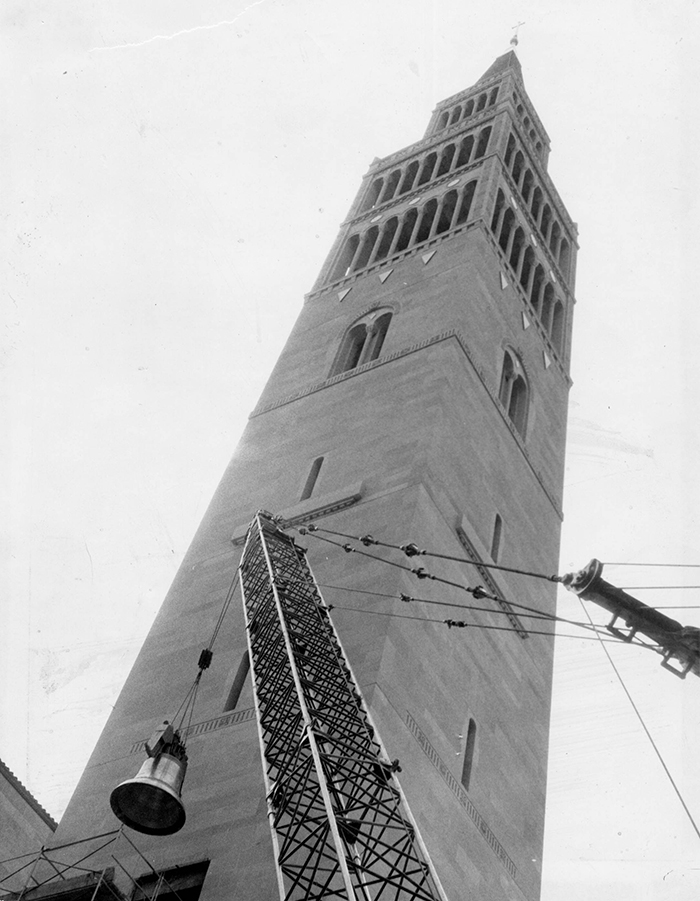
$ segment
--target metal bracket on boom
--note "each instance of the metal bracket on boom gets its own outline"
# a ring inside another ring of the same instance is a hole
[[[578,572],[565,575],[561,580],[565,587],[585,600],[592,601],[612,613],[613,617],[607,628],[609,632],[627,643],[631,642],[638,633],[650,638],[656,645],[655,649],[662,657],[662,666],[683,680],[690,671],[700,676],[700,627],[685,626],[602,579],[603,564],[594,558],[588,565]],[[627,631],[615,626],[617,619],[624,621]],[[680,668],[671,664],[672,660],[679,661]]]

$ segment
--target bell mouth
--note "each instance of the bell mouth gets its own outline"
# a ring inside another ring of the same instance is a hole
[[[167,754],[162,754],[145,762],[137,776],[118,785],[110,794],[110,805],[116,817],[127,826],[141,833],[149,835],[169,835],[178,831],[184,826],[186,819],[185,809],[180,799],[179,792],[184,776],[185,763]]]
[[[161,788],[141,784],[134,781],[129,781],[115,788],[110,797],[111,808],[119,820],[136,831],[150,835],[170,835],[178,831],[184,826],[186,819],[184,807],[180,801]]]

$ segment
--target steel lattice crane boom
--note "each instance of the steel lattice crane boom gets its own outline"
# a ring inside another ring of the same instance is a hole
[[[585,600],[592,601],[612,613],[613,617],[607,628],[615,636],[630,643],[638,632],[652,639],[663,658],[661,665],[683,679],[690,672],[700,676],[700,629],[682,624],[649,606],[602,579],[603,564],[595,558],[588,565],[578,572],[565,575],[561,580],[568,589]],[[623,621],[627,627],[627,632],[615,625],[618,619]],[[673,658],[679,662],[680,669],[670,664]]]
[[[277,526],[270,514],[259,512],[249,530],[239,570],[245,612],[261,751],[281,901],[309,899],[340,899],[348,901],[444,901],[444,896],[394,775],[399,763],[389,761],[373,726],[302,548]]]

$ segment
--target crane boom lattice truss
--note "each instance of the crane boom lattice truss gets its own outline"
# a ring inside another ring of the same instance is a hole
[[[239,569],[247,628],[261,749],[280,894],[282,901],[309,899],[341,899],[353,901],[440,901],[444,898],[407,808],[346,660],[338,638],[301,547],[278,528],[270,514],[258,513],[250,528]]]

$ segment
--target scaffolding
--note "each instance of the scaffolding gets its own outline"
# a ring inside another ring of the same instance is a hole
[[[118,829],[50,847],[42,846],[39,850],[0,861],[0,900],[5,901],[112,901],[126,901],[135,897],[141,901],[157,901],[157,897],[170,896],[176,901],[188,901],[167,878],[163,871],[157,870],[126,833],[123,826]],[[141,871],[137,877],[133,872],[134,860]]]
[[[259,512],[250,526],[241,562],[240,577],[249,644],[260,744],[281,901],[336,899],[348,901],[443,901],[444,896],[395,776],[399,764],[389,760],[368,713],[302,549],[278,527],[270,513]]]

